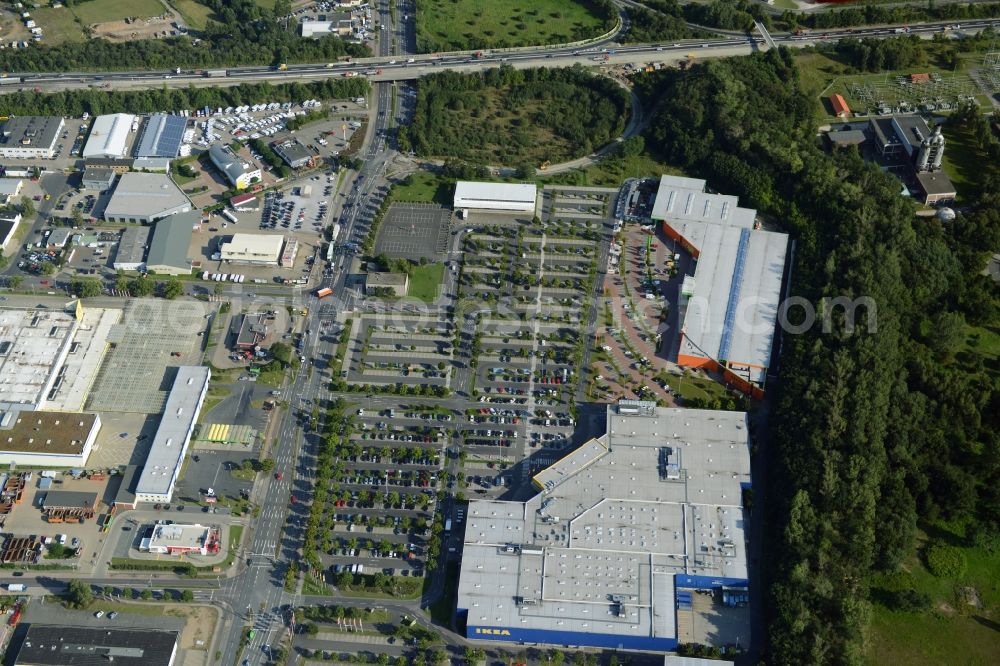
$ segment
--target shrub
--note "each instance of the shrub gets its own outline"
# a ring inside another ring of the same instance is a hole
[[[965,555],[959,548],[940,542],[932,542],[926,548],[924,553],[927,567],[932,574],[938,577],[957,578],[965,574],[967,563]]]

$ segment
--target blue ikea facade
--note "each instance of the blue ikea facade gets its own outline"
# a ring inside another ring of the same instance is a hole
[[[662,652],[673,651],[678,645],[676,638],[625,635],[523,628],[495,627],[483,627],[467,626],[466,638],[477,640],[491,640],[501,642],[528,643],[575,646]],[[459,617],[466,617],[467,611],[459,609]]]
[[[544,644],[660,652],[674,651],[679,643],[676,638],[659,637],[541,629],[467,625],[466,637],[470,639],[529,644],[539,643]],[[745,586],[749,583],[746,578],[716,577],[676,574],[674,578],[675,593],[674,606],[690,609],[690,592],[680,592],[680,590],[716,589],[726,586]],[[468,609],[457,609],[459,620],[467,624]]]

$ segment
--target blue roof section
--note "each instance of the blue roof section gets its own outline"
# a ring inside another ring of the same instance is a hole
[[[155,114],[148,119],[136,153],[136,157],[158,157],[173,158],[177,156],[182,142],[187,121],[185,117],[163,114]]]
[[[742,228],[740,237],[725,316],[719,351],[719,360],[728,360],[733,329],[741,292],[748,245],[750,237],[750,229]]]

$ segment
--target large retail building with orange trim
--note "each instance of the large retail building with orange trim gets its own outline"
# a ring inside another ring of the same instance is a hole
[[[707,192],[705,180],[664,175],[661,179],[651,215],[652,219],[661,223],[664,233],[685,249],[692,257],[691,268],[684,278],[678,302],[681,331],[677,361],[680,366],[702,368],[721,372],[730,384],[756,397],[762,396],[777,323],[788,242],[787,234],[762,230],[756,222],[756,210],[738,207],[738,197]]]

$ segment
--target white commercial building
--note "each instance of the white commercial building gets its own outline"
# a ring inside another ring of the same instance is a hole
[[[33,467],[84,467],[93,448],[101,427],[101,420],[97,414],[82,413],[24,411],[0,411],[0,466],[21,465]]]
[[[457,181],[454,198],[454,210],[466,209],[532,213],[536,210],[537,187],[533,184],[490,183],[484,182]]]
[[[280,235],[238,233],[233,235],[230,241],[221,244],[220,251],[220,259],[228,263],[277,266],[281,257],[284,237]]]
[[[78,302],[72,312],[44,309],[0,309],[0,411],[38,410],[50,408],[61,410],[80,410],[106,351],[111,328],[120,318],[121,310],[93,308],[84,309]]]
[[[145,464],[136,487],[135,495],[138,502],[170,502],[175,485],[201,408],[208,389],[211,373],[209,367],[197,366],[182,366],[177,368],[177,375],[167,399],[163,415],[147,456]]]
[[[33,159],[41,158],[50,159],[54,157],[57,143],[64,125],[64,118],[51,116],[19,116],[7,120],[0,130],[0,157],[8,158]],[[7,169],[7,176],[14,175],[11,169]]]
[[[212,162],[226,178],[230,185],[237,189],[244,189],[261,180],[261,170],[242,160],[233,152],[229,146],[214,142],[209,149],[209,156]]]
[[[9,204],[20,194],[22,187],[22,180],[17,178],[0,178],[0,203]]]
[[[217,530],[198,524],[176,524],[166,525],[154,525],[152,536],[141,538],[139,551],[159,554],[180,555],[191,553],[206,555],[209,551],[210,543],[217,551],[218,535]],[[213,542],[213,533],[215,537]]]
[[[662,222],[663,232],[692,255],[694,269],[683,281],[679,302],[681,322],[678,363],[687,367],[703,367],[722,372],[728,381],[755,394],[760,391],[767,374],[778,313],[788,240],[787,234],[760,230],[755,223],[756,210],[738,207],[738,197],[705,192],[705,180],[663,175],[650,218]]]
[[[126,156],[128,136],[132,126],[136,119],[134,115],[123,113],[98,116],[94,121],[89,136],[83,150],[82,157],[86,159],[93,158],[121,158]]]
[[[747,544],[742,494],[750,484],[747,415],[741,412],[661,408],[650,402],[624,400],[607,409],[606,434],[589,441],[532,478],[540,493],[526,501],[472,500],[466,520],[457,607],[471,639],[667,652],[684,643],[714,644],[749,643]]]
[[[0,213],[0,251],[5,250],[7,245],[14,239],[17,228],[22,219],[21,213],[7,213]]]

